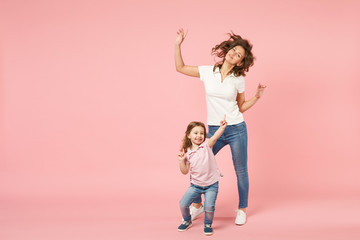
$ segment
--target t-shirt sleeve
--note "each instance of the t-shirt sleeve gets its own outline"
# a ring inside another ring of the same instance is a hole
[[[200,79],[201,81],[205,81],[207,77],[208,74],[212,72],[212,70],[213,66],[198,66],[199,73],[200,75]]]
[[[204,144],[206,148],[210,148],[209,143],[208,142],[209,138],[206,138],[203,144]]]
[[[238,92],[239,93],[243,93],[245,90],[245,78],[243,76],[239,76],[241,77],[238,77],[236,84],[236,88]]]

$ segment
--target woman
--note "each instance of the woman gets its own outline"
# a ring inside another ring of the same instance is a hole
[[[185,38],[187,33],[183,29],[179,29],[175,43],[175,63],[177,71],[186,75],[194,77],[198,77],[204,82],[206,95],[207,109],[207,122],[209,129],[208,137],[211,137],[219,127],[219,123],[226,114],[228,125],[224,132],[213,147],[213,153],[216,155],[225,145],[229,144],[231,150],[233,163],[237,178],[237,182],[239,198],[239,202],[235,224],[242,225],[246,223],[246,209],[248,205],[248,199],[249,185],[247,165],[247,130],[242,113],[252,107],[262,96],[266,86],[259,84],[255,96],[247,101],[245,99],[245,74],[254,63],[254,57],[251,51],[252,46],[247,40],[242,38],[238,35],[231,33],[229,39],[217,45],[212,49],[212,53],[222,60],[213,66],[189,66],[184,64],[181,53],[181,45]],[[200,198],[194,200],[194,203],[191,209],[192,220],[204,211],[203,209]]]

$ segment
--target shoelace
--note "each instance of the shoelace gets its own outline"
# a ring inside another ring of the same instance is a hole
[[[187,221],[183,221],[183,223],[181,224],[185,225],[189,225],[191,223]]]
[[[211,224],[205,224],[205,227],[207,227],[211,228]]]

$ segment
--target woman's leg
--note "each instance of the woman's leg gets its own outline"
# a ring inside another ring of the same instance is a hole
[[[231,150],[233,163],[237,178],[237,182],[239,199],[239,203],[238,208],[244,210],[244,212],[248,205],[249,181],[247,165],[247,144],[248,140],[247,135],[247,130],[245,122],[241,123],[233,126],[229,126],[233,128],[225,130],[232,130],[227,132],[226,139],[229,143]]]

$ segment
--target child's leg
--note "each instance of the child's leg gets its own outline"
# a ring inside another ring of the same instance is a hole
[[[204,205],[205,217],[204,224],[212,224],[214,216],[215,206],[215,204],[218,192],[218,182],[216,182],[207,189],[204,194],[205,202],[204,200]]]
[[[189,209],[189,207],[191,204],[201,193],[197,188],[192,185],[191,185],[180,201],[180,210],[184,221],[191,221],[191,217]]]
[[[200,195],[194,200],[193,205],[194,207],[199,208],[202,206],[202,202],[201,195]]]

